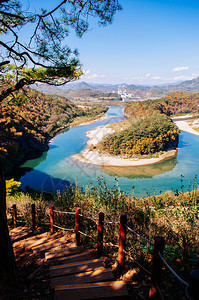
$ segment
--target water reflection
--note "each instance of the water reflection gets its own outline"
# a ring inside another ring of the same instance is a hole
[[[70,186],[70,181],[54,177],[38,170],[34,169],[35,170],[31,170],[31,172],[26,173],[26,176],[24,176],[22,184],[22,187],[25,191],[27,186],[33,188],[34,188],[42,192],[45,191],[53,191],[55,192],[59,190],[59,191],[63,191],[66,188]]]
[[[177,164],[178,163],[177,158],[173,158],[162,162],[146,166],[123,167],[118,167],[110,166],[104,167],[102,168],[102,172],[106,173],[111,176],[116,177],[114,176],[121,177],[126,177],[130,179],[143,178],[152,178],[156,175],[162,174],[166,172],[171,171]]]
[[[28,160],[21,165],[20,168],[15,168],[12,172],[12,177],[13,177],[17,180],[18,180],[27,173],[31,172],[32,171],[43,162],[45,162],[47,158],[47,151],[46,151],[42,153],[42,155],[36,158]]]
[[[108,110],[106,119],[101,119],[91,124],[74,127],[64,132],[60,132],[51,142],[49,151],[44,153],[41,157],[26,161],[18,171],[17,180],[21,176],[20,180],[23,188],[27,185],[38,189],[47,190],[62,190],[69,182],[73,184],[77,182],[79,186],[84,187],[92,182],[97,187],[99,177],[103,177],[106,182],[108,187],[111,188],[115,185],[115,177],[117,177],[120,189],[130,194],[134,186],[134,195],[137,197],[147,196],[149,194],[159,194],[161,192],[172,189],[176,189],[180,190],[181,184],[181,175],[183,175],[183,180],[184,190],[188,189],[195,175],[199,173],[199,158],[198,154],[199,136],[184,132],[180,132],[179,143],[179,148],[177,157],[162,162],[147,166],[131,167],[104,167],[82,163],[72,159],[73,155],[81,152],[86,146],[88,139],[85,133],[99,126],[121,121],[123,118],[123,107],[112,107]]]

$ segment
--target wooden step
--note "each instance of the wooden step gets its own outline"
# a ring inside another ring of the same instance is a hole
[[[55,290],[54,299],[57,300],[63,300],[67,299],[68,300],[73,299],[71,300],[88,299],[95,299],[108,298],[121,297],[122,295],[122,299],[125,299],[128,295],[126,284],[124,281],[114,281],[110,282],[104,282],[92,283],[69,285],[63,285],[55,286]]]
[[[104,263],[102,259],[94,259],[96,260],[92,260],[74,263],[61,265],[58,265],[50,267],[50,277],[55,277],[72,274],[79,273],[85,271],[91,271],[97,268],[104,267]]]
[[[27,229],[24,229],[20,231],[16,231],[16,233],[11,235],[10,238],[12,242],[13,243],[14,243],[22,239],[23,239],[27,238],[31,233],[32,235],[32,231],[31,230],[26,228]]]
[[[57,259],[57,263],[67,264],[72,263],[85,261],[90,260],[97,258],[97,254],[95,250],[92,250],[84,253],[82,253],[75,255],[74,255],[67,257],[62,258],[64,257],[62,257]]]
[[[43,239],[46,239],[50,237],[50,236],[49,232],[45,232],[43,233],[38,233],[26,239],[26,246],[25,244],[26,249],[31,248],[34,244]]]
[[[49,232],[45,232],[43,233],[38,235],[38,234],[34,236],[27,239],[26,238],[25,245],[25,250],[31,249],[31,248],[40,244],[45,243],[50,239],[50,235]],[[54,239],[56,238],[54,237],[53,237]]]
[[[10,236],[13,235],[17,234],[25,230],[27,230],[27,227],[24,227],[21,226],[14,228],[10,230],[9,229],[9,234]]]
[[[76,246],[72,246],[72,248],[70,243],[68,246],[67,244],[67,249],[51,252],[46,252],[45,254],[45,258],[46,260],[55,259],[55,260],[62,257],[65,257],[76,254],[83,252],[83,248],[82,246],[74,247]]]
[[[63,237],[58,238],[53,240],[51,240],[45,243],[35,246],[31,248],[33,252],[33,253],[37,253],[43,251],[54,248],[60,245],[62,245],[66,243],[68,243],[68,237],[63,236]]]
[[[63,236],[63,235],[59,233],[60,234],[56,234],[50,235],[49,231],[44,233],[40,234],[30,238],[26,239],[25,244],[25,248],[26,250],[31,249],[31,248],[48,242],[55,239]]]
[[[56,285],[77,284],[82,283],[80,284],[86,283],[111,280],[114,280],[114,276],[112,271],[111,269],[107,269],[104,268],[93,271],[89,271],[81,273],[70,275],[69,275],[58,277],[51,278],[51,286],[53,289]]]

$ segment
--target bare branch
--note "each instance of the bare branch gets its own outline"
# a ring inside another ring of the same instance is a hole
[[[100,22],[105,25],[111,22],[112,18],[116,11],[121,9],[118,4],[118,0],[104,0],[100,1],[96,0],[62,0],[58,1],[59,4],[50,11],[32,14],[27,11],[23,13],[21,4],[12,0],[0,0],[1,7],[0,14],[0,23],[2,28],[2,34],[11,33],[13,40],[8,42],[0,41],[0,47],[2,47],[2,54],[0,67],[9,63],[9,58],[14,64],[14,70],[12,71],[18,84],[12,83],[12,89],[8,88],[6,93],[8,94],[23,85],[27,85],[33,82],[44,82],[53,85],[61,85],[74,80],[81,75],[81,66],[77,57],[77,52],[70,49],[65,45],[63,46],[64,39],[68,34],[68,29],[71,28],[75,30],[78,36],[82,36],[84,32],[88,30],[88,17],[91,16],[99,17]],[[30,35],[28,45],[21,41],[18,29],[23,31],[23,26],[27,25],[31,21],[34,26],[33,31]],[[33,64],[33,68],[28,71],[26,68],[29,62]],[[64,5],[70,5],[69,12],[65,10]],[[63,16],[54,16],[59,11]],[[10,72],[10,69],[5,69],[4,73]],[[41,66],[41,70],[35,68]],[[5,94],[1,96],[6,98]]]
[[[0,4],[6,2],[8,2],[8,0],[0,0]]]
[[[23,21],[26,19],[24,18],[26,17],[15,14],[9,13],[4,11],[0,11],[0,14],[8,16],[12,18],[16,18],[21,20]]]
[[[50,14],[50,18],[51,17],[56,28],[58,29],[57,25],[52,14]]]
[[[41,20],[39,17],[39,20],[35,28],[34,32],[31,37],[28,45],[30,46],[32,42],[32,41],[36,34],[40,24]]]
[[[13,48],[17,42],[18,40],[18,36],[13,29],[9,26],[3,21],[2,20],[2,24],[9,30],[10,30],[15,37],[15,41],[14,44],[9,48]]]
[[[13,86],[9,87],[5,90],[2,91],[0,95],[0,103],[11,94],[16,91],[17,91],[22,88],[22,87],[26,85],[32,84],[36,81],[33,80],[29,81],[27,79],[23,78],[18,81],[20,82],[18,82]]]
[[[63,0],[60,4],[51,11],[47,13],[44,15],[37,15],[42,18],[43,18],[48,16],[52,14],[57,10],[64,4],[68,1],[67,0]]]
[[[34,65],[40,66],[44,68],[52,68],[52,66],[48,66],[35,61],[30,55],[28,52],[18,52],[1,41],[0,40],[0,45],[1,45],[5,48],[10,52],[21,58],[23,60],[27,59],[24,57],[27,56]]]
[[[40,56],[42,58],[44,57],[37,52],[31,50],[27,47],[19,42],[18,41],[18,45],[22,47],[27,51],[32,54],[36,56]],[[46,57],[46,59],[50,60],[50,57]],[[35,66],[37,64],[35,61]],[[50,66],[45,66],[46,68]]]
[[[8,61],[4,61],[0,63],[0,67],[1,67],[10,63],[10,61],[6,60]]]
[[[42,83],[46,83],[53,86],[61,86],[67,83],[71,82],[75,80],[75,78],[72,78],[64,79],[63,82],[57,82],[57,84],[54,80],[57,78],[45,79],[35,79],[21,78],[19,81],[12,86],[10,86],[5,90],[1,91],[0,98],[0,103],[4,100],[10,95],[14,92],[15,92],[23,88],[24,86],[33,84],[36,82]]]

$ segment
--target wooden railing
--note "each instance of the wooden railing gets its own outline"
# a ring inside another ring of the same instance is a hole
[[[74,215],[75,219],[75,227],[74,229],[76,237],[76,244],[79,245],[81,244],[81,234],[86,235],[86,234],[80,231],[82,219],[86,219],[91,220],[97,224],[98,230],[97,245],[98,257],[102,256],[103,250],[103,240],[104,224],[117,224],[120,226],[119,233],[119,238],[118,265],[120,270],[123,270],[125,265],[125,255],[129,253],[126,252],[126,237],[127,231],[141,239],[152,246],[153,246],[152,271],[151,274],[151,283],[148,298],[154,300],[158,299],[162,299],[161,294],[159,287],[161,280],[162,267],[164,263],[164,265],[173,275],[179,282],[185,286],[185,292],[186,298],[191,300],[195,300],[199,299],[199,269],[193,270],[190,275],[190,282],[189,284],[185,281],[178,275],[176,273],[163,258],[163,254],[165,242],[163,237],[157,235],[154,239],[154,242],[152,242],[140,235],[127,225],[127,214],[121,214],[120,218],[120,222],[112,222],[104,221],[104,213],[100,211],[98,219],[87,216],[81,214],[81,209],[78,207],[75,212],[59,211],[55,209],[54,205],[50,205],[50,233],[53,234],[56,228],[63,230],[68,230],[67,228],[61,227],[54,222],[54,217],[55,213],[70,215]],[[31,223],[32,221],[31,227],[33,233],[36,229],[36,211],[35,204],[31,204]],[[17,208],[15,203],[12,207],[13,226],[17,228]]]

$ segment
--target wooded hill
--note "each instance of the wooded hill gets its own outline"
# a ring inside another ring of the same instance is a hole
[[[102,101],[109,101],[113,100],[117,101],[122,99],[121,98],[116,92],[114,94],[111,89],[111,91],[101,91],[97,89],[91,89],[93,88],[89,85],[83,84],[85,85],[80,85],[81,88],[75,89],[67,89],[66,87],[62,87],[50,86],[46,84],[41,84],[33,87],[35,88],[35,89],[49,95],[57,95],[65,97],[70,100],[76,100],[91,101],[95,100]]]
[[[31,155],[36,155],[48,149],[48,141],[59,131],[65,128],[69,127],[70,123],[78,116],[96,116],[100,113],[106,111],[108,107],[102,106],[97,106],[82,108],[78,107],[63,97],[55,97],[47,95],[30,88],[25,88],[22,93],[16,94],[14,98],[8,102],[1,103],[0,108],[0,149],[1,153],[4,153],[4,162],[5,168],[8,172],[13,165],[23,160]]]
[[[165,97],[155,100],[148,100],[140,102],[137,101],[129,103],[125,108],[125,114],[131,118],[135,118],[146,117],[158,113],[156,112],[169,116],[189,114],[199,113],[199,93],[194,94],[185,92],[174,92]]]
[[[108,97],[113,97],[113,100],[117,95],[118,87],[122,85],[128,94],[133,94],[132,98],[138,97],[142,99],[158,98],[163,97],[173,92],[182,91],[197,93],[199,92],[199,77],[198,77],[191,80],[187,80],[179,83],[168,84],[156,86],[152,86],[129,84],[124,83],[118,84],[95,84],[83,82],[75,82],[67,84],[61,87],[56,87],[50,86],[46,84],[41,84],[34,87],[36,89],[47,94],[55,94],[59,95],[64,96],[71,99],[78,97],[82,97],[82,99],[85,97],[94,97],[97,92],[97,97],[102,100]],[[81,95],[85,94],[85,96]]]
[[[137,155],[143,155],[147,154],[154,153],[171,148],[177,147],[178,143],[178,135],[179,131],[176,125],[172,121],[172,120],[165,115],[157,114],[152,117],[142,119],[134,123],[128,128],[126,129],[108,136],[103,140],[99,144],[99,149],[103,152],[107,152],[113,155],[121,155],[127,157],[134,157]]]
[[[159,151],[177,147],[179,130],[169,117],[189,114],[196,115],[199,113],[199,93],[175,92],[156,100],[136,101],[127,104],[125,108],[125,115],[128,116],[128,128],[120,132],[118,132],[105,138],[98,146],[102,152],[107,152],[114,155],[124,155],[128,157],[139,155],[154,153]],[[120,127],[124,127],[122,123]]]
[[[199,114],[199,93],[194,94],[185,92],[175,92],[163,98],[156,100],[137,101],[127,104],[125,108],[125,113],[129,118],[129,122],[130,126],[124,130],[121,131],[107,137],[98,145],[99,149],[103,152],[107,152],[114,155],[124,155],[128,157],[139,155],[154,153],[159,151],[177,147],[178,143],[178,136],[179,130],[169,117],[188,114]]]

